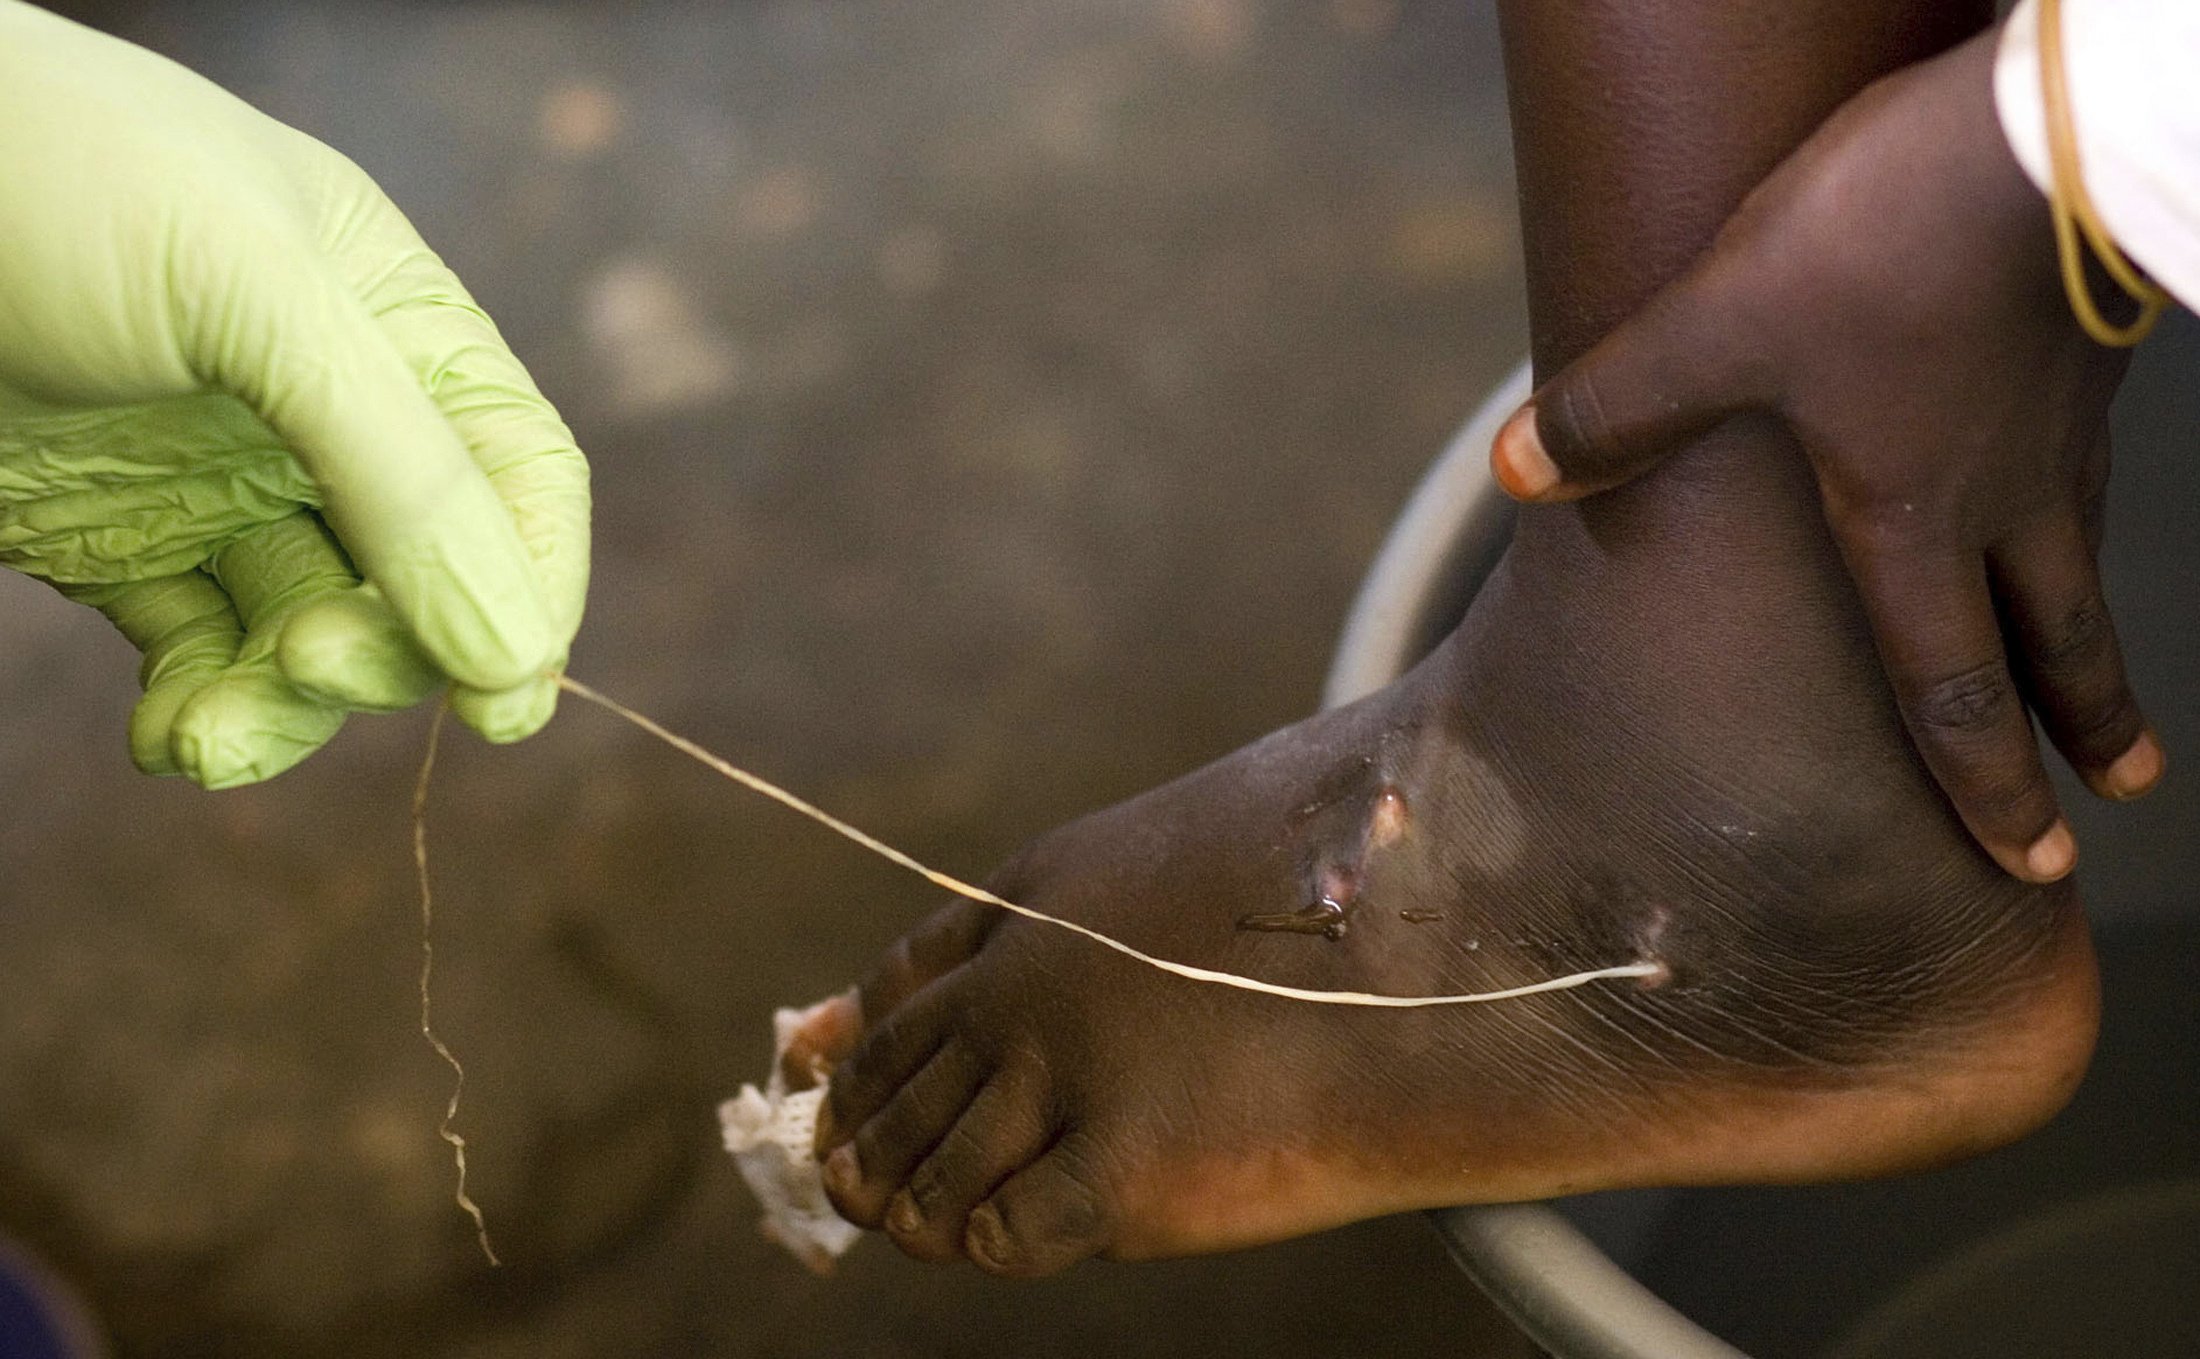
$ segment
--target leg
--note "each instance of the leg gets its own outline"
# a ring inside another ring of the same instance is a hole
[[[1167,956],[1301,986],[1399,993],[1492,989],[1649,955],[1668,975],[1455,1010],[1343,1011],[1196,986],[1143,969],[1062,932],[957,903],[903,943],[862,989],[862,1037],[834,1077],[827,1181],[844,1211],[926,1258],[962,1254],[1003,1273],[1043,1272],[1095,1253],[1135,1256],[1230,1248],[1405,1208],[1655,1183],[1788,1180],[1877,1173],[1956,1156],[2020,1135],[2065,1100],[2089,1054],[2096,1001],[2091,956],[2074,894],[2007,879],[1962,834],[1904,741],[1795,453],[1772,428],[1737,423],[1661,474],[1593,505],[1536,511],[1459,631],[1414,673],[1367,701],[1290,728],[1204,770],[1040,839],[995,879],[995,889]],[[1704,82],[1651,83],[1627,112],[1695,150],[1690,177],[1630,184],[1629,124],[1605,110],[1594,42],[1572,48],[1583,88],[1531,79],[1519,97],[1540,354],[1559,358],[1685,257],[1807,122],[1690,104]],[[1825,61],[1778,62],[1792,22],[1686,55],[1781,71],[1815,95]],[[1934,35],[1914,33],[1832,64],[1824,102]],[[1535,70],[1560,7],[1534,4],[1509,17],[1516,69]],[[1712,82],[1746,105],[1755,83]]]

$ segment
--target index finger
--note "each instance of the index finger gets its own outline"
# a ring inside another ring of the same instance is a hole
[[[329,248],[390,341],[496,492],[532,565],[554,639],[561,649],[575,635],[584,605],[590,562],[590,471],[570,429],[463,283],[364,173],[353,166],[352,192],[364,201],[346,218],[350,229]]]
[[[1842,548],[1860,593],[1903,720],[1921,756],[1977,842],[2010,874],[2035,883],[2055,882],[2075,866],[2076,843],[2059,810],[2020,691],[2012,678],[1989,588],[1984,555],[1914,533],[1881,540],[1852,532],[1842,535]]]
[[[197,306],[221,309],[203,317],[205,378],[245,399],[287,442],[324,497],[324,516],[364,577],[381,587],[395,611],[437,666],[462,684],[485,689],[508,689],[545,671],[559,650],[532,561],[501,498],[413,369],[368,311],[304,245],[272,232],[270,240],[227,244],[257,258],[226,261],[226,279],[191,281],[184,291]]]

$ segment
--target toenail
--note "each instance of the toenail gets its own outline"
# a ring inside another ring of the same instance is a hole
[[[2025,864],[2029,873],[2041,882],[2051,882],[2068,874],[2075,865],[2076,851],[2074,837],[2066,822],[2058,820],[2053,827],[2030,846],[2025,855]]]
[[[2166,763],[2163,751],[2155,734],[2150,731],[2141,734],[2127,750],[2112,763],[2103,775],[2103,786],[2108,795],[2117,799],[2133,799],[2149,791],[2161,779]]]
[[[846,1195],[852,1193],[861,1180],[861,1172],[854,1146],[850,1143],[835,1150],[825,1159],[823,1174],[828,1187],[838,1194]]]
[[[1551,491],[1561,481],[1561,475],[1541,442],[1533,405],[1525,405],[1509,419],[1496,436],[1492,452],[1492,468],[1497,479],[1506,491],[1516,499],[1534,500]]]
[[[909,1235],[920,1231],[923,1225],[923,1215],[912,1197],[904,1190],[897,1194],[890,1207],[887,1222],[889,1230],[899,1235]]]
[[[974,1263],[989,1270],[1000,1271],[1010,1266],[1014,1252],[1005,1227],[997,1210],[989,1203],[973,1211],[968,1221],[965,1234],[965,1250]]]

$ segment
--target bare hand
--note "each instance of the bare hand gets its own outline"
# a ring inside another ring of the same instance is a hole
[[[1992,32],[1868,89],[1835,115],[1749,198],[1697,265],[1540,390],[1500,433],[1491,456],[1499,481],[1522,500],[1568,500],[1633,478],[1734,413],[1770,410],[1789,422],[1813,462],[1831,527],[1861,595],[1901,711],[1917,747],[1979,843],[2017,877],[2056,880],[2075,866],[2075,844],[2047,779],[2026,711],[2028,701],[2052,741],[2097,794],[2122,799],[2145,793],[2160,778],[2164,757],[2129,688],[2096,565],[2109,464],[2106,416],[2126,355],[2091,343],[2074,321],[2060,287],[2047,205],[2010,156],[1991,103]]]

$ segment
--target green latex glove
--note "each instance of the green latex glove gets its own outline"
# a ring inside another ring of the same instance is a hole
[[[588,469],[569,432],[476,304],[365,173],[342,156],[169,61],[14,0],[0,0],[0,560],[102,610],[145,655],[130,747],[139,767],[220,787],[271,777],[320,747],[352,711],[402,709],[452,680],[458,713],[490,740],[519,740],[549,720],[559,670],[582,613],[588,568]]]

